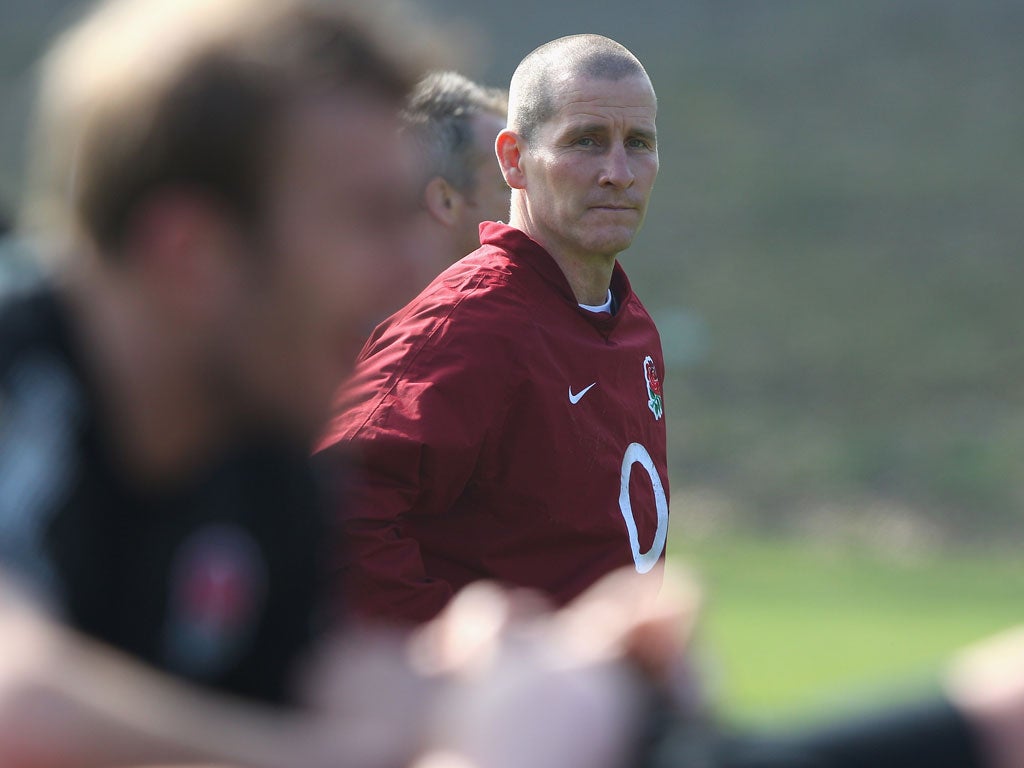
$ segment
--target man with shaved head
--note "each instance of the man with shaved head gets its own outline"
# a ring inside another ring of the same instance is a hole
[[[345,514],[346,546],[339,562],[350,606],[365,614],[415,622],[434,616],[458,588],[482,577],[536,588],[563,604],[610,570],[626,565],[657,580],[664,554],[668,509],[662,351],[658,332],[617,261],[640,229],[658,169],[655,91],[638,58],[615,41],[593,34],[557,39],[533,51],[519,64],[510,84],[508,127],[497,136],[496,153],[512,195],[509,224],[485,223],[480,228],[482,247],[441,274],[411,303],[378,328],[363,350],[345,400],[321,445],[324,462],[354,448],[362,465]]]

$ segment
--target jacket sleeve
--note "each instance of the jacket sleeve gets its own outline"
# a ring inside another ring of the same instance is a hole
[[[349,455],[354,466],[340,506],[341,542],[334,574],[340,579],[346,609],[363,616],[417,623],[434,617],[452,596],[453,586],[427,574],[419,541],[408,534],[408,523],[448,514],[470,482],[482,452],[507,410],[513,367],[498,321],[490,333],[490,313],[464,306],[441,321],[404,318],[366,347],[347,392],[347,402],[333,423],[324,445],[332,452]]]

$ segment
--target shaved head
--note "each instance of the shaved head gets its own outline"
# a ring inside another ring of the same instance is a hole
[[[513,189],[509,223],[540,243],[563,268],[580,303],[597,305],[604,301],[617,254],[627,249],[641,226],[659,166],[656,123],[658,102],[649,77],[638,59],[619,43],[596,34],[562,37],[534,50],[520,63],[511,80],[508,128],[497,135],[496,151],[506,183]]]
[[[569,79],[583,78],[615,81],[638,76],[649,80],[647,73],[638,59],[624,46],[604,36],[593,34],[580,34],[560,38],[536,48],[523,59],[513,74],[510,87],[508,123],[510,128],[529,142],[539,127],[552,118],[559,108],[555,94],[555,85]]]

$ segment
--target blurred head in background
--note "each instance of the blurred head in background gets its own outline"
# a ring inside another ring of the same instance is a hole
[[[401,45],[389,38],[403,32],[348,4],[265,0],[114,0],[104,3],[60,40],[44,64],[29,224],[59,255],[54,267],[78,315],[85,339],[115,376],[131,358],[137,369],[122,386],[175,387],[175,394],[192,401],[195,417],[229,430],[271,426],[304,436],[315,431],[364,336],[366,319],[377,316],[410,268],[410,232],[416,207],[411,157],[398,136],[398,113],[424,68],[404,35]]]
[[[451,70],[431,73],[417,84],[402,115],[404,134],[410,138],[420,167],[421,200],[420,253],[430,277],[480,246],[478,224],[483,221],[507,220],[511,193],[503,178],[494,151],[495,137],[506,125],[507,93],[499,89],[484,87]]]

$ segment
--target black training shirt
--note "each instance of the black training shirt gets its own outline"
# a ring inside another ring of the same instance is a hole
[[[0,569],[21,581],[68,624],[167,672],[237,695],[278,702],[288,699],[290,674],[309,641],[319,605],[320,547],[326,538],[305,451],[265,437],[251,437],[182,483],[158,490],[135,487],[116,461],[94,388],[80,359],[67,313],[52,289],[43,288],[0,303]]]

